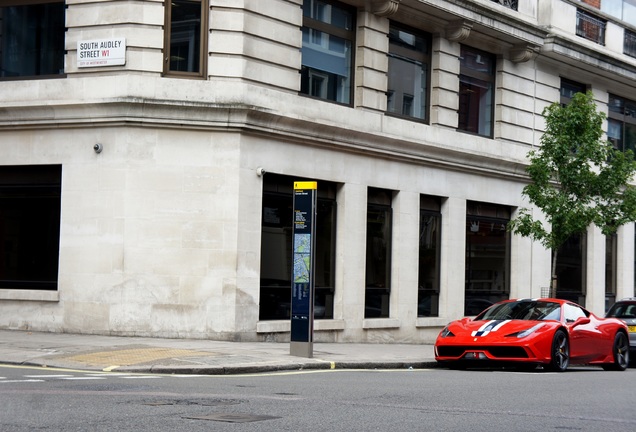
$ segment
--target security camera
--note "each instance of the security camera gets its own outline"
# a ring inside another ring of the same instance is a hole
[[[96,143],[93,147],[94,151],[99,154],[100,153],[101,153],[103,149],[103,145],[100,143]]]
[[[260,167],[259,166],[256,170],[256,173],[258,177],[262,176],[266,174],[266,170],[264,168]]]

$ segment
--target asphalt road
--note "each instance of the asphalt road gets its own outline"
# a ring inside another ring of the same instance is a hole
[[[197,376],[143,375],[87,372],[15,366],[0,366],[0,430],[4,432],[29,431],[292,431],[557,431],[635,431],[636,427],[636,411],[633,407],[636,369],[631,368],[624,372],[606,372],[596,368],[572,368],[565,373],[501,371],[497,370],[453,371],[443,369],[374,371],[332,370],[278,373],[269,375]]]

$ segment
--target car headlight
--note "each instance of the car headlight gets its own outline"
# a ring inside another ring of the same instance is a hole
[[[545,323],[539,323],[534,326],[528,329],[518,332],[507,335],[505,336],[509,337],[513,337],[522,338],[527,336],[533,333],[545,325]]]
[[[455,335],[450,331],[448,326],[447,325],[440,333],[440,337],[444,338],[449,337],[454,337]]]

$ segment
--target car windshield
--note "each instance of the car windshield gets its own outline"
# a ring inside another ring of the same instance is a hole
[[[613,305],[609,311],[606,316],[609,317],[621,318],[623,319],[636,318],[636,302],[632,303],[617,303]]]
[[[523,301],[509,302],[497,304],[483,312],[474,320],[508,320],[512,319],[519,320],[560,320],[560,304],[552,302],[531,300]]]

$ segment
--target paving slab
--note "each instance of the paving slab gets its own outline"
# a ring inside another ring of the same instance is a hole
[[[0,363],[99,371],[175,374],[224,374],[257,373],[290,370],[313,369],[372,369],[425,368],[436,367],[433,346],[429,344],[368,344],[346,343],[313,343],[313,358],[291,356],[289,343],[261,342],[233,342],[196,339],[175,339],[140,337],[128,337],[59,333],[33,332],[14,330],[0,330]]]

